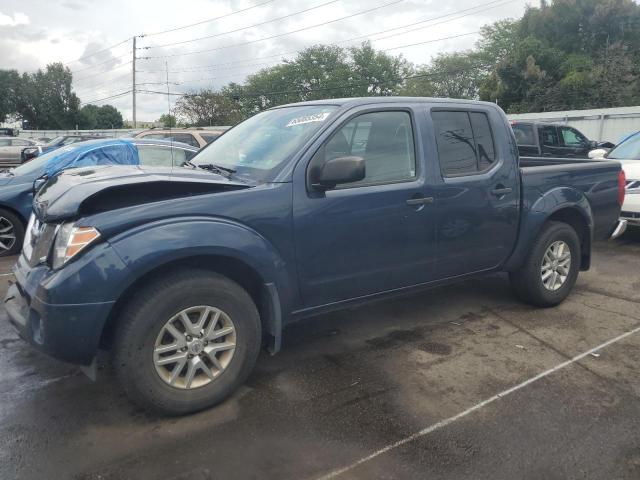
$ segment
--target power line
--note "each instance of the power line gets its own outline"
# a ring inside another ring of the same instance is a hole
[[[234,15],[271,3],[276,0],[268,0],[261,3],[239,10],[223,15],[205,20],[191,24],[161,31],[151,33],[147,33],[139,35],[140,38],[158,35],[172,32],[188,28],[210,22],[214,21]]]
[[[115,44],[97,51],[90,54],[88,54],[76,59],[68,62],[65,62],[64,65],[68,65],[79,61],[99,54],[112,49],[127,42],[131,40],[131,38],[127,38],[127,39]]]
[[[412,32],[424,28],[428,28],[455,20],[474,14],[480,13],[484,11],[511,3],[519,0],[508,0],[504,3],[499,5],[493,5],[505,1],[503,0],[494,0],[484,4],[443,15],[438,16],[388,29],[378,31],[350,38],[329,44],[331,46],[337,46],[342,44],[401,29],[437,20],[467,12],[470,10],[481,8],[480,10],[463,15],[440,22],[403,32],[376,39],[371,39],[374,41],[382,40]],[[173,70],[170,73],[179,73],[199,70],[214,69],[221,67],[243,63],[249,61],[260,60],[290,55],[303,52],[304,48],[265,56],[249,58],[235,61],[216,64],[212,64],[199,67],[194,67],[193,69]]]
[[[323,26],[347,19],[355,17],[397,4],[405,0],[394,0],[379,6],[342,17],[310,26],[286,32],[241,43],[226,45],[219,47],[197,51],[188,52],[180,54],[174,54],[155,56],[139,57],[145,60],[162,58],[177,57],[204,53],[221,50],[229,48],[247,45],[275,38],[279,38],[285,36]]]
[[[160,45],[141,47],[144,49],[150,49],[161,48],[184,44],[207,39],[214,38],[233,33],[235,33],[271,23],[288,18],[289,18],[318,9],[342,0],[330,0],[330,1],[302,10],[296,12],[272,19],[255,24],[227,31],[205,36],[187,40]]]
[[[132,63],[132,61],[128,61],[112,68],[110,72],[97,72],[97,73],[74,79],[74,83],[76,81],[82,81],[89,78],[92,78],[99,75],[103,75],[106,73],[110,73],[117,69],[121,68],[128,65]]]
[[[101,98],[89,100],[87,101],[82,101],[80,102],[86,105],[89,104],[103,101],[120,97],[127,95],[133,91],[129,90],[127,91],[121,92],[117,94]]]
[[[71,73],[77,73],[95,68],[96,67],[110,63],[120,59],[131,54],[128,52],[124,54],[104,61],[87,67],[82,69],[76,70],[71,71]]]

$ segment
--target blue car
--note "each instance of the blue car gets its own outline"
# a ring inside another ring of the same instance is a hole
[[[80,142],[97,139],[103,139],[106,137],[95,135],[88,135],[69,135],[59,136],[47,142],[46,144],[37,146],[24,148],[21,152],[20,158],[22,163],[46,153],[53,151],[65,146]]]
[[[100,139],[71,144],[42,155],[13,169],[0,173],[0,257],[19,252],[22,246],[26,224],[31,213],[34,191],[38,182],[51,177],[68,168],[104,165],[141,165],[167,167],[179,166],[193,158],[198,151],[196,147],[181,143],[159,140],[127,139]]]

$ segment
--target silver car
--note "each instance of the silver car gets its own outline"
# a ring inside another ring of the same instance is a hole
[[[33,140],[15,137],[0,137],[0,165],[4,165],[13,166],[21,164],[21,151],[26,147],[37,145],[39,144]]]

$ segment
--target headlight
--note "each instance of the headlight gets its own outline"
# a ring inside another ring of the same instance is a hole
[[[60,268],[86,248],[100,238],[100,234],[98,230],[92,227],[77,227],[71,223],[65,223],[60,226],[57,233],[54,245],[52,257],[52,268]]]

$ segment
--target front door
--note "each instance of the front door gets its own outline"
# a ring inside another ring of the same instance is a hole
[[[343,156],[359,156],[365,158],[366,178],[325,192],[316,191],[303,181],[294,182],[294,230],[299,281],[304,307],[319,306],[429,281],[435,277],[435,221],[432,189],[425,184],[425,170],[422,145],[416,130],[416,112],[405,108],[388,109],[374,111],[366,110],[351,114],[321,146],[310,161],[314,168],[327,160]],[[299,165],[295,175],[300,178],[300,168],[307,170],[307,164]]]
[[[591,148],[589,141],[578,131],[572,127],[564,126],[559,126],[558,129],[560,133],[560,139],[565,153],[563,156],[567,157],[586,158],[588,157],[588,153]]]
[[[495,268],[508,258],[514,246],[518,229],[519,187],[518,172],[512,140],[504,127],[504,120],[492,109],[484,110],[437,110],[430,112],[436,139],[441,175],[436,194],[438,230],[437,235],[438,264],[437,269],[441,279]]]

